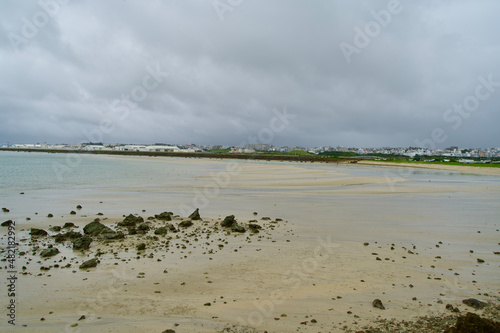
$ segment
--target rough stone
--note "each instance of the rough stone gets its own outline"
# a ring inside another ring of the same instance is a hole
[[[179,227],[185,228],[189,227],[193,225],[193,222],[188,220],[184,221],[183,221],[179,223]]]
[[[92,239],[92,238],[86,235],[73,241],[73,250],[88,250],[93,240]]]
[[[83,229],[85,234],[92,236],[97,236],[103,233],[113,232],[111,229],[101,223],[100,223],[97,218],[96,220],[86,225]]]
[[[155,216],[156,219],[166,221],[171,221],[173,213],[171,212],[163,212],[163,213],[156,215]]]
[[[143,223],[144,221],[144,219],[140,216],[134,216],[133,214],[129,214],[122,222],[117,223],[118,226],[128,227],[135,226],[139,223]]]
[[[200,213],[199,215],[199,210],[198,208],[188,217],[192,220],[201,220]]]
[[[478,315],[473,313],[467,312],[466,316],[462,316],[458,317],[455,326],[445,330],[444,333],[474,333],[478,332],[487,333],[500,333],[500,323],[484,318],[482,318]]]
[[[8,220],[4,222],[0,225],[3,227],[7,227],[11,225],[13,221],[12,220]]]
[[[98,263],[99,262],[97,258],[92,258],[94,259],[91,259],[82,263],[83,264],[79,266],[80,269],[84,269],[96,267]]]
[[[48,233],[44,230],[43,229],[31,228],[31,237],[44,237],[48,236]]]
[[[53,248],[48,248],[41,251],[40,256],[43,257],[51,257],[56,255],[60,253],[60,252],[57,248],[51,247]]]
[[[380,310],[385,310],[385,308],[381,300],[380,299],[376,299],[372,302],[372,306],[375,308],[382,309]]]
[[[466,299],[462,301],[462,303],[475,309],[482,309],[488,306],[488,304],[484,302],[480,301],[476,299],[470,298],[471,299]]]
[[[229,215],[231,216],[226,216],[222,223],[221,224],[222,227],[230,227],[236,222],[235,220],[235,216],[233,215]]]

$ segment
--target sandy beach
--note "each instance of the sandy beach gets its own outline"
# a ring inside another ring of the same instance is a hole
[[[17,207],[2,215],[2,221],[13,218],[16,222],[18,280],[16,286],[17,319],[15,328],[3,320],[0,324],[1,331],[46,332],[228,332],[354,332],[367,330],[369,326],[393,327],[379,332],[399,331],[387,321],[416,321],[423,316],[442,317],[450,327],[458,314],[446,309],[448,303],[463,314],[470,311],[498,320],[500,254],[498,213],[500,209],[500,184],[488,175],[471,178],[461,174],[431,173],[402,174],[393,168],[373,176],[373,166],[313,167],[290,163],[241,163],[239,172],[230,173],[229,179],[200,211],[201,219],[184,228],[179,225],[189,217],[181,214],[178,204],[162,205],[153,198],[160,193],[153,187],[147,197],[134,207],[124,194],[121,207],[110,201],[117,193],[110,193],[108,197],[79,197],[85,202],[82,209],[76,209],[76,201],[64,208],[66,212],[47,219],[47,211],[29,212],[30,221],[21,218],[30,208],[16,214]],[[114,231],[124,232],[124,239],[109,240],[95,236],[88,250],[74,251],[72,241],[56,243],[53,236],[70,230],[84,234],[83,228],[96,219]],[[223,173],[231,161],[188,161],[195,165],[212,165],[214,172],[194,176],[169,186],[169,191],[187,198],[206,189],[214,189],[215,177]],[[143,234],[130,234],[130,229],[117,226],[129,214],[142,217],[149,229]],[[221,225],[225,217],[233,214],[246,232],[237,232]],[[492,304],[489,308],[477,310],[461,302],[469,297]],[[30,238],[31,227],[48,230],[48,237]],[[96,268],[80,269],[82,263],[95,257],[100,260]],[[51,245],[61,252],[45,259],[39,255]],[[178,231],[156,234],[154,230],[171,223]],[[154,216],[166,211],[173,211],[172,221],[164,221]],[[70,220],[76,228],[54,231],[53,226],[62,226]],[[2,227],[2,252],[6,254],[6,227]],[[374,299],[380,299],[386,310],[373,307]],[[250,224],[262,226],[258,233],[251,232]],[[145,250],[136,249],[140,243],[145,243]],[[415,328],[414,332],[425,332],[424,328]],[[145,189],[135,189],[137,193],[144,193]]]

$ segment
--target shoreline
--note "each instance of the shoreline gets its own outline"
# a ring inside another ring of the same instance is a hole
[[[163,152],[118,151],[92,151],[70,150],[27,149],[0,148],[0,152],[4,151],[45,153],[68,154],[79,154],[107,156],[134,157],[166,157],[192,159],[223,160],[240,160],[271,161],[287,162],[306,163],[327,163],[346,164],[355,164],[367,166],[378,166],[393,167],[416,168],[439,170],[478,174],[495,175],[500,175],[500,167],[461,165],[432,164],[418,163],[408,163],[386,162],[367,160],[352,158],[345,158],[337,159],[329,157],[317,156],[276,155],[256,154],[236,154],[214,153],[185,153]]]
[[[454,165],[435,164],[413,163],[403,163],[389,162],[367,161],[359,161],[355,164],[365,165],[378,166],[392,167],[415,168],[429,169],[445,171],[451,171],[458,172],[479,174],[496,175],[500,175],[500,168],[494,167],[482,167],[463,165],[464,166]]]

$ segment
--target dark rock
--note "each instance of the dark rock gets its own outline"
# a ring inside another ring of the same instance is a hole
[[[86,261],[79,266],[80,269],[84,269],[96,267],[98,263],[99,262],[97,258],[94,258],[87,261]]]
[[[3,227],[7,227],[10,226],[13,222],[12,220],[8,220],[4,222],[0,225]]]
[[[72,215],[76,215],[76,212],[75,211],[71,211],[70,214]]]
[[[60,226],[54,226],[48,229],[51,231],[58,232],[62,229],[61,228]]]
[[[129,235],[133,235],[137,234],[137,229],[134,227],[129,227],[128,230]]]
[[[479,263],[483,263],[486,261],[480,258],[477,258],[477,262]]]
[[[201,220],[200,213],[199,215],[199,210],[198,208],[188,217],[192,220]]]
[[[169,230],[170,231],[174,233],[177,233],[178,231],[173,224],[169,223],[167,224],[166,225],[166,226]]]
[[[163,212],[163,213],[156,215],[155,216],[156,219],[166,221],[171,221],[173,213],[171,212]]]
[[[372,302],[372,306],[379,309],[384,310],[385,310],[385,308],[381,300],[380,299],[376,299]]]
[[[2,211],[5,212],[10,212],[10,210],[6,208],[2,208]]]
[[[233,215],[229,215],[231,216],[226,216],[222,223],[221,224],[222,227],[230,227],[236,222],[235,220],[235,216]]]
[[[52,218],[53,216],[53,214],[49,213],[47,216],[47,217]]]
[[[161,333],[176,333],[175,330],[169,329],[166,330]]]
[[[159,235],[163,235],[167,234],[168,230],[166,227],[161,227],[159,228],[154,231],[154,234]]]
[[[189,227],[193,225],[193,222],[188,220],[184,221],[183,221],[179,223],[179,227],[181,227],[185,228]]]
[[[73,250],[88,250],[93,240],[92,239],[92,238],[86,235],[73,241]]]
[[[130,214],[121,222],[117,223],[118,226],[128,227],[132,226],[136,226],[136,224],[145,222],[144,221],[144,220],[141,216],[137,216],[137,217],[131,214]]]
[[[43,257],[51,257],[56,255],[60,253],[60,251],[56,248],[52,248],[54,247],[46,249],[45,249],[41,251],[40,256]]]
[[[150,228],[148,224],[144,223],[140,224],[137,228],[138,232],[146,233]]]
[[[70,231],[66,233],[61,233],[56,235],[55,238],[55,242],[59,243],[68,240],[73,239],[77,239],[83,236],[83,235],[77,232],[71,231]]]
[[[45,230],[41,229],[31,228],[31,237],[44,237],[48,236],[48,234]]]
[[[81,205],[77,205],[76,209],[77,208],[79,210],[83,209],[82,208],[82,206]]]
[[[500,323],[485,318],[481,318],[479,315],[468,312],[466,316],[462,316],[458,317],[455,326],[445,330],[444,333],[474,333],[478,332],[485,333],[500,333]]]
[[[253,232],[258,232],[261,228],[262,230],[262,226],[258,225],[259,224],[254,224],[250,223],[249,225],[248,223],[248,228]]]
[[[105,233],[113,232],[111,229],[101,223],[100,223],[98,219],[95,220],[95,221],[88,224],[83,228],[85,234],[92,236],[97,236],[101,234],[107,232]]]
[[[75,227],[75,224],[71,222],[66,222],[63,226],[62,228],[64,229],[71,228]]]
[[[468,306],[472,307],[477,310],[482,309],[488,306],[488,304],[484,302],[480,301],[476,299],[470,298],[471,299],[466,299],[462,301],[462,303]]]
[[[235,232],[239,232],[242,233],[246,232],[246,229],[243,227],[239,225],[237,224],[239,223],[233,223],[231,227],[231,230]]]
[[[116,232],[113,231],[109,232],[104,232],[99,236],[105,239],[111,240],[115,240],[124,239],[125,237],[125,235],[121,232]]]
[[[146,244],[144,243],[139,243],[141,244],[137,245],[137,249],[138,251],[142,251],[146,249]]]

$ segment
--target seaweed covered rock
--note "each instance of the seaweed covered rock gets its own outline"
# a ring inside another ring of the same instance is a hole
[[[248,228],[254,233],[259,233],[259,230],[263,227],[257,224],[250,223],[249,225],[248,223]]]
[[[242,233],[246,232],[246,229],[242,226],[241,226],[237,223],[236,222],[231,225],[231,229],[232,231]]]
[[[113,232],[110,228],[106,226],[99,222],[99,219],[97,219],[92,222],[86,225],[83,229],[85,234],[92,236],[97,236],[103,233]]]
[[[444,331],[444,333],[474,333],[478,332],[489,333],[500,333],[500,323],[488,319],[482,318],[479,315],[468,312],[466,316],[462,316],[458,317],[455,326],[452,327]]]
[[[200,214],[199,213],[199,209],[197,208],[189,217],[189,219],[194,220],[201,220]]]
[[[231,216],[226,216],[222,223],[221,224],[222,227],[230,227],[236,222],[235,217],[234,215],[229,215]]]
[[[144,223],[140,224],[137,228],[137,233],[140,234],[145,234],[150,230],[150,226],[148,225],[149,224]]]
[[[3,227],[7,227],[10,226],[13,222],[12,220],[8,220],[4,222],[0,225]]]
[[[154,232],[155,235],[166,235],[168,231],[169,230],[165,227],[159,227],[161,228],[157,228]]]
[[[155,216],[156,219],[166,221],[171,221],[173,213],[171,212],[163,212],[163,213],[156,215]]]
[[[462,301],[462,303],[471,307],[478,310],[482,309],[488,306],[488,304],[484,302],[478,300],[476,299],[470,298]]]
[[[44,237],[48,236],[48,233],[44,230],[43,229],[31,228],[31,229],[30,233],[32,238],[35,237]]]
[[[80,269],[84,269],[96,267],[98,263],[99,262],[97,258],[92,258],[94,259],[91,259],[82,263],[83,264],[79,266]]]
[[[135,226],[140,223],[144,223],[144,219],[140,216],[135,216],[131,214],[130,214],[121,222],[117,223],[118,226],[126,227],[130,227]]]
[[[51,247],[52,248],[48,248],[41,251],[40,256],[43,257],[51,257],[56,255],[60,253],[60,252],[57,248]]]
[[[188,220],[184,221],[183,221],[179,223],[179,227],[185,228],[189,227],[193,225],[193,222]]]
[[[125,237],[125,235],[121,232],[109,231],[111,232],[102,232],[104,233],[100,234],[100,237],[109,240],[115,240],[124,239]]]
[[[73,241],[73,250],[88,250],[93,240],[92,239],[92,238],[87,235],[84,236],[79,238]]]

